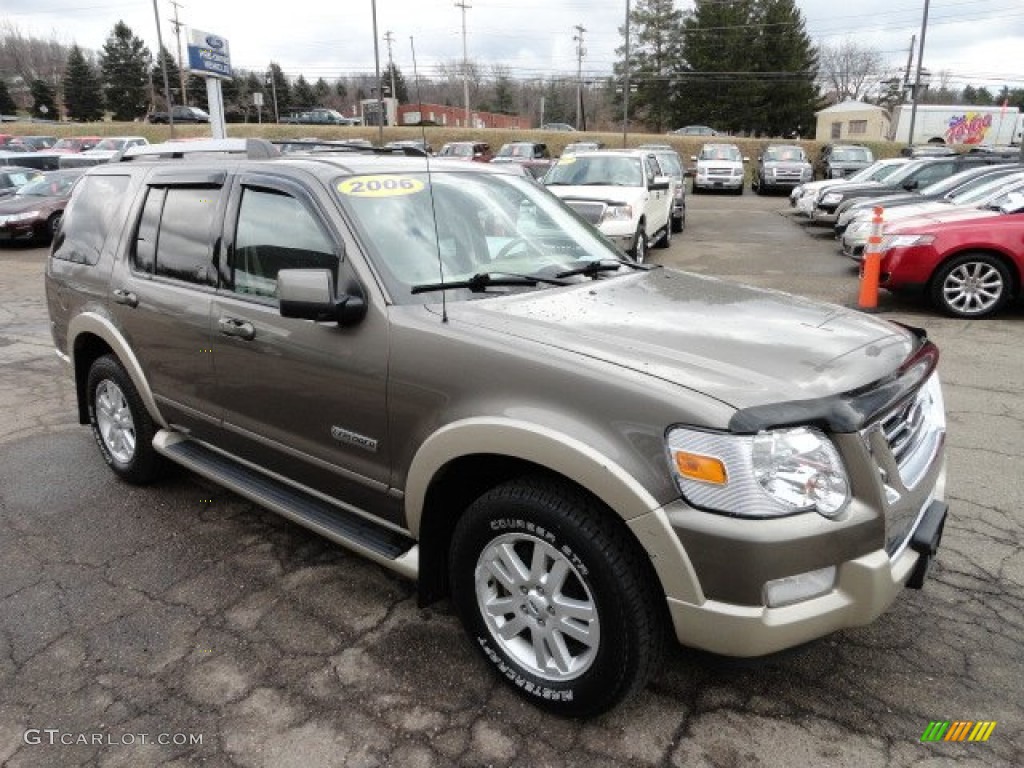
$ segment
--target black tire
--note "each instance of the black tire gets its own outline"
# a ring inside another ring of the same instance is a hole
[[[563,716],[586,717],[606,711],[643,686],[658,663],[664,647],[665,631],[660,585],[638,544],[612,514],[568,485],[542,478],[523,478],[495,487],[473,502],[457,524],[451,545],[450,572],[453,600],[472,643],[510,686],[535,705]],[[554,659],[561,639],[562,661],[583,662],[563,673]],[[571,625],[584,628],[597,640],[592,645],[577,639]],[[568,601],[576,602],[571,615],[558,615]],[[556,573],[563,573],[556,586],[544,590]],[[508,639],[499,636],[502,628],[511,628]],[[510,567],[509,551],[516,556],[515,568]],[[588,625],[581,615],[594,616]]]
[[[970,252],[954,257],[942,265],[936,272],[930,284],[930,296],[934,305],[948,315],[969,319],[985,317],[994,314],[1004,307],[1011,297],[1014,286],[1010,272],[1002,260],[991,254],[980,252]]]
[[[101,454],[106,462],[119,477],[133,484],[147,484],[161,476],[166,468],[166,461],[151,447],[156,428],[134,384],[115,356],[106,355],[97,359],[89,370],[86,392],[90,425]]]
[[[637,264],[646,262],[647,250],[648,248],[644,223],[641,221],[638,225],[629,254]]]
[[[50,216],[47,221],[46,234],[46,238],[48,242],[52,241],[54,237],[56,237],[60,224],[62,216],[62,213],[58,212]]]
[[[685,206],[681,216],[677,218],[673,218],[671,224],[672,231],[677,234],[683,232],[685,228],[686,216]]]
[[[671,216],[666,224],[663,234],[659,239],[655,245],[656,248],[663,249],[667,249],[671,246],[672,234],[673,230]]]
[[[692,184],[692,188],[691,193],[695,195],[699,194],[703,193],[702,192],[701,188],[697,185],[695,181]]]
[[[736,189],[734,194],[739,195],[743,195],[744,193],[744,186],[741,182],[741,185]]]

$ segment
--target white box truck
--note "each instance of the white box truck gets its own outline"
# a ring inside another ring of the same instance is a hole
[[[912,141],[909,136],[911,116],[911,105],[900,105],[896,109],[893,121],[892,140],[904,144],[932,144],[1005,145],[1020,143],[1022,127],[1021,113],[1017,107],[948,105],[918,105]]]

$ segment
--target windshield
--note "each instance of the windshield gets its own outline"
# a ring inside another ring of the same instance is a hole
[[[931,162],[927,160],[913,160],[901,166],[894,172],[885,178],[885,183],[890,186],[898,186],[907,178],[915,173],[922,167]]]
[[[518,144],[505,144],[498,152],[498,157],[523,157],[530,158],[533,154],[533,149],[532,145]]]
[[[50,197],[67,196],[77,177],[56,173],[54,174],[46,174],[31,181],[19,189],[16,195],[21,196]]]
[[[975,205],[986,204],[992,201],[991,199],[1015,188],[1024,177],[1024,172],[1006,176],[1002,176],[994,180],[990,179],[980,185],[953,197],[950,201],[958,205]]]
[[[698,159],[707,160],[734,161],[738,162],[742,161],[742,156],[738,150],[734,147],[716,146],[718,147],[703,147]]]
[[[585,156],[575,155],[563,156],[545,178],[545,185],[560,185],[579,186],[588,185],[638,187],[644,186],[644,177],[640,158],[613,154]]]
[[[798,147],[777,147],[766,150],[764,154],[764,160],[771,162],[775,161],[798,162],[806,162],[806,157],[802,149]]]
[[[423,303],[424,297],[410,294],[413,285],[465,280],[479,273],[540,275],[550,277],[589,261],[622,260],[622,254],[596,230],[549,193],[525,177],[502,174],[443,172],[430,174],[415,172],[339,178],[333,186],[340,202],[350,216],[392,298],[400,304]],[[478,294],[463,289],[448,291],[449,301],[500,294],[519,287]]]
[[[866,148],[857,147],[853,148],[838,148],[833,151],[831,157],[832,161],[845,162],[872,162],[873,158],[871,152]]]
[[[119,150],[123,148],[126,142],[126,139],[117,139],[107,138],[99,142],[94,148],[100,150]]]
[[[677,154],[673,152],[670,153],[667,152],[663,153],[657,153],[657,158],[665,174],[677,178],[681,178],[683,174],[682,166],[679,158]]]

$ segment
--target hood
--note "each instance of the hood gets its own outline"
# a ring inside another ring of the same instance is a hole
[[[30,196],[17,196],[16,194],[5,198],[0,203],[0,216],[21,213],[32,210],[41,209],[46,209],[52,205],[55,199],[52,197]]]
[[[822,397],[852,390],[883,378],[899,366],[914,349],[915,338],[904,329],[856,311],[713,278],[665,269],[654,270],[588,282],[570,289],[548,289],[506,297],[448,303],[449,320],[529,340],[553,350],[570,351],[680,385],[738,408]]]
[[[1005,215],[998,211],[971,207],[947,206],[941,210],[922,213],[899,220],[898,224],[892,228],[886,227],[885,234],[891,234],[915,231],[922,228],[929,229],[938,224],[948,224],[963,223],[975,226],[974,222],[982,219],[997,218]],[[1020,214],[1004,214],[1018,216]]]
[[[544,187],[550,192],[563,200],[596,201],[611,204],[628,204],[644,191],[642,187],[631,187],[611,185],[592,185],[580,186],[556,184]]]

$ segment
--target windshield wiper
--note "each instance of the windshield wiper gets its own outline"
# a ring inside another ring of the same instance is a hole
[[[411,293],[416,294],[441,290],[466,288],[475,293],[485,292],[487,288],[496,287],[535,286],[539,283],[560,286],[569,285],[561,280],[532,275],[498,272],[475,273],[470,279],[454,281],[416,285],[411,288]]]
[[[630,261],[619,261],[604,259],[606,260],[595,260],[589,261],[579,267],[577,267],[556,273],[555,278],[564,278],[572,276],[581,275],[592,277],[596,277],[599,273],[607,271],[615,271],[624,266],[639,270],[646,271],[655,267],[657,265],[650,265],[640,264]]]

